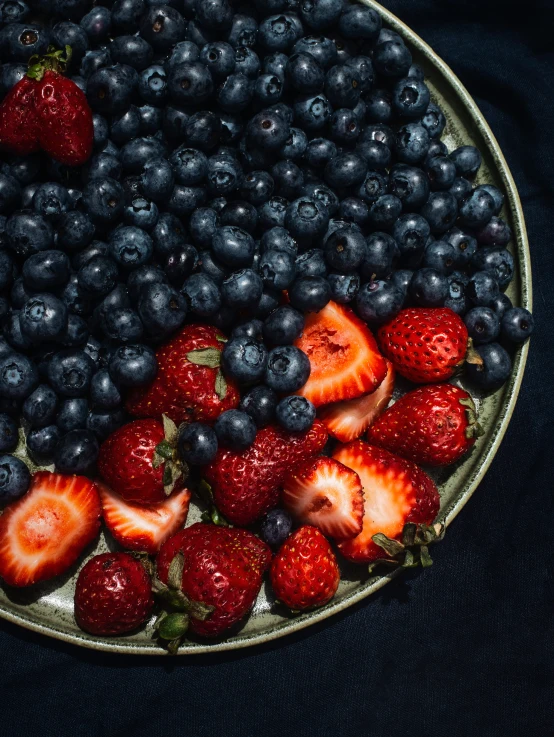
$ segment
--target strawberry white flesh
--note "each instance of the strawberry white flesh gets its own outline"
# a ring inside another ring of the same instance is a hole
[[[323,407],[319,410],[318,415],[332,436],[344,443],[357,439],[383,414],[389,403],[394,390],[395,376],[394,368],[391,362],[387,360],[387,374],[379,386],[372,392],[355,399],[330,404]]]
[[[0,577],[11,586],[27,586],[63,573],[78,557],[87,544],[95,538],[99,530],[100,502],[95,484],[87,478],[80,476],[69,476],[42,471],[34,474],[30,488],[26,495],[6,508],[0,518]]]
[[[162,502],[146,507],[125,502],[121,497],[104,484],[98,484],[104,521],[115,540],[125,549],[145,551],[150,554],[155,554],[164,542],[182,527],[186,520],[190,503],[191,493],[187,488],[174,492]]]
[[[363,507],[363,494],[359,476],[349,468],[331,458],[321,457],[314,461],[303,464],[295,469],[286,479],[282,494],[283,504],[293,517],[302,522],[318,527],[323,534],[338,539],[350,538],[358,534],[362,529]]]

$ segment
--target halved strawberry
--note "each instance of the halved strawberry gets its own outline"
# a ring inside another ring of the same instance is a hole
[[[138,550],[153,554],[157,553],[164,542],[179,530],[186,520],[190,503],[191,493],[187,488],[174,492],[163,501],[147,507],[126,502],[106,485],[98,483],[103,516],[105,524],[116,541],[124,548],[128,550]]]
[[[318,415],[327,428],[328,432],[334,437],[344,443],[349,442],[360,437],[384,412],[391,398],[394,389],[395,371],[391,362],[385,359],[387,367],[387,374],[379,386],[372,393],[366,394],[358,398],[331,404],[321,408]]]
[[[355,398],[374,390],[384,379],[387,371],[385,359],[379,352],[376,341],[368,328],[349,308],[331,301],[319,313],[312,313],[307,316],[303,334],[294,344],[308,355],[311,365],[311,372],[308,380],[298,393],[306,397],[317,407],[326,404]]]
[[[282,496],[283,503],[292,516],[301,522],[318,527],[323,534],[338,539],[350,538],[360,533],[362,529],[363,509],[363,491],[358,474],[332,458],[320,457],[314,460],[306,462],[297,467],[285,480]]]
[[[29,491],[19,500],[7,507],[0,518],[0,576],[8,585],[20,587],[31,585],[40,581],[49,579],[62,573],[73,564],[83,550],[96,536],[99,530],[101,507],[96,485],[84,476],[70,476],[41,471],[34,474]]]
[[[373,561],[383,557],[383,550],[373,542],[372,536],[380,532],[391,538],[400,540],[404,525],[409,522],[420,524],[431,524],[439,509],[440,499],[434,482],[420,469],[413,463],[360,440],[338,447],[332,457],[357,472],[360,478],[364,493],[364,514],[362,531],[357,537],[338,543],[339,550],[349,560],[360,563]]]

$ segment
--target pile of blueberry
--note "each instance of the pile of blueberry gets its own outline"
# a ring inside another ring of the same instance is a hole
[[[406,305],[447,306],[462,315],[488,369],[475,377],[485,389],[508,378],[512,362],[501,342],[522,343],[532,331],[532,317],[504,295],[515,267],[508,246],[512,233],[500,215],[504,196],[495,186],[472,184],[482,162],[479,151],[467,145],[449,153],[441,138],[446,118],[431,98],[421,70],[396,32],[382,28],[379,13],[363,5],[335,0],[176,0],[166,5],[146,0],[49,0],[1,0],[0,5],[0,97],[25,75],[28,59],[52,45],[72,48],[71,78],[84,90],[94,114],[95,155],[82,169],[69,169],[44,156],[5,157],[0,167],[0,450],[7,453],[15,448],[19,417],[26,419],[28,453],[39,463],[55,462],[60,471],[73,472],[76,458],[87,456],[93,469],[100,441],[127,420],[121,402],[127,387],[149,383],[156,372],[155,347],[189,321],[212,323],[231,334],[222,356],[224,372],[245,387],[265,380],[243,395],[241,409],[220,420],[220,435],[232,441],[246,413],[260,426],[273,417],[291,431],[310,426],[316,411],[307,400],[289,396],[277,405],[276,395],[295,391],[308,379],[309,359],[292,344],[302,331],[306,313],[321,310],[329,300],[350,304],[372,328],[384,323]],[[289,303],[284,306],[281,291],[288,290]]]

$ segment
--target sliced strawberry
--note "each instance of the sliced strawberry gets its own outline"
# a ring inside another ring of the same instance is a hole
[[[189,489],[184,489],[174,492],[163,501],[147,507],[126,502],[106,485],[98,483],[104,521],[107,527],[114,538],[122,547],[128,550],[138,550],[153,554],[157,553],[163,543],[182,527],[187,517],[191,495]]]
[[[298,393],[306,397],[317,407],[329,403],[352,399],[373,391],[383,380],[387,372],[385,360],[379,352],[375,339],[365,324],[348,308],[331,301],[320,312],[311,314],[307,317],[303,334],[294,344],[308,355],[311,365],[311,372],[308,380]]]
[[[414,464],[360,440],[338,447],[332,457],[357,472],[360,478],[364,493],[364,514],[362,531],[358,536],[339,543],[339,549],[346,558],[355,562],[369,562],[383,557],[383,550],[373,542],[372,536],[379,532],[384,533],[387,537],[400,540],[404,525],[409,522],[431,524],[439,509],[440,499],[434,482],[420,469]]]
[[[101,507],[96,485],[84,476],[69,476],[41,471],[34,474],[29,491],[21,499],[7,507],[0,518],[0,576],[8,585],[20,587],[31,585],[40,581],[49,579],[62,573],[75,561],[83,550],[96,536],[99,530]]]
[[[387,374],[379,386],[373,392],[355,399],[334,403],[321,408],[318,415],[327,428],[328,432],[334,437],[344,443],[349,442],[360,437],[384,412],[391,398],[394,389],[395,371],[392,364],[386,359],[387,369]]]
[[[332,458],[320,457],[313,461],[300,464],[285,480],[282,496],[282,501],[289,512],[299,521],[318,527],[323,534],[338,539],[350,538],[360,533],[362,529],[363,509],[363,491],[358,474]]]

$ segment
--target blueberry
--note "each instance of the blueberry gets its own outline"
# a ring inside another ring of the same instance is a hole
[[[326,277],[328,270],[324,252],[320,249],[309,249],[297,257],[295,264],[297,278],[306,277]]]
[[[366,107],[366,118],[373,123],[386,123],[390,122],[393,114],[392,103],[392,97],[388,90],[380,89],[373,89],[365,94],[364,99]]]
[[[401,39],[387,41],[378,45],[374,51],[373,60],[374,67],[379,74],[385,77],[405,77],[408,73],[413,60],[410,52]]]
[[[511,374],[512,364],[510,357],[506,350],[497,343],[488,343],[477,348],[477,352],[483,361],[483,365],[475,364],[467,364],[466,369],[469,380],[478,387],[486,391],[493,391],[500,388],[507,380]]]
[[[463,225],[474,229],[484,227],[491,219],[493,215],[495,207],[495,203],[493,197],[485,190],[477,187],[460,206],[460,220]]]
[[[42,56],[46,52],[50,39],[50,32],[45,28],[38,24],[29,23],[25,24],[21,23],[9,23],[0,30],[0,48],[3,57],[15,62],[26,62],[34,55]]]
[[[98,44],[107,39],[111,31],[111,15],[110,10],[106,7],[98,6],[93,8],[85,15],[81,18],[80,23],[81,28],[85,33],[91,43]],[[114,55],[113,60],[118,60]]]
[[[292,344],[302,333],[304,326],[304,318],[302,313],[288,305],[284,305],[273,311],[265,320],[263,326],[263,333],[264,341],[269,345],[275,346]]]
[[[94,433],[86,429],[75,429],[67,433],[60,441],[57,447],[55,455],[55,465],[58,472],[69,474],[85,474],[89,473],[94,469],[97,459],[99,451],[99,445]]]
[[[0,505],[2,507],[15,501],[25,494],[29,488],[31,480],[31,476],[27,467],[23,461],[16,457],[11,455],[0,455]]]
[[[143,333],[143,327],[140,319],[137,313],[132,309],[128,307],[123,307],[118,309],[107,311],[102,324],[105,336],[113,340],[123,343],[134,343],[141,340]]]
[[[305,154],[305,158],[310,167],[317,169],[322,169],[337,155],[337,148],[335,143],[325,138],[314,138],[308,143]]]
[[[299,39],[293,46],[293,52],[298,53],[306,53],[311,55],[323,69],[327,69],[337,62],[337,48],[335,44],[331,39],[318,35],[309,35]]]
[[[168,92],[172,101],[178,105],[199,105],[208,100],[212,93],[213,89],[213,81],[210,73],[207,67],[201,62],[185,62],[176,65],[170,69],[168,76]]]
[[[138,91],[141,98],[144,102],[152,105],[159,104],[163,104],[167,95],[167,75],[163,66],[155,64],[144,69],[139,76]]]
[[[17,447],[19,439],[18,434],[18,426],[14,419],[5,413],[0,413],[0,450],[2,453],[11,452]]]
[[[444,233],[451,228],[456,220],[458,212],[458,206],[455,197],[449,192],[432,192],[427,201],[420,210],[420,214],[426,219],[429,224],[432,233],[436,234],[440,234]]]
[[[263,322],[258,319],[252,319],[238,324],[231,330],[231,337],[246,337],[262,343],[262,330]]]
[[[277,251],[289,253],[293,257],[297,255],[298,248],[297,243],[286,228],[280,226],[276,226],[265,231],[261,237],[260,244],[262,254],[272,251]]]
[[[174,151],[170,156],[169,161],[175,173],[176,181],[185,185],[190,185],[201,184],[206,179],[208,171],[208,160],[205,154],[198,150],[183,145]]]
[[[159,216],[159,210],[156,204],[141,195],[138,194],[133,196],[130,202],[125,208],[123,214],[123,219],[126,224],[143,230],[150,231],[157,223]]]
[[[61,185],[55,182],[47,182],[38,186],[33,197],[32,204],[34,211],[46,218],[55,222],[62,215],[70,209],[71,201],[67,189]]]
[[[362,319],[372,326],[377,326],[386,322],[397,314],[402,307],[404,299],[404,293],[390,281],[372,280],[361,286],[356,299],[356,305],[357,311]]]
[[[475,236],[479,244],[487,246],[506,246],[510,241],[512,237],[512,233],[511,229],[506,222],[497,216],[493,216],[486,225],[476,231]]]
[[[430,139],[428,132],[420,123],[415,122],[402,126],[397,133],[395,147],[398,160],[403,163],[413,165],[423,161],[426,157],[429,149]]]
[[[26,444],[27,450],[32,460],[39,465],[48,465],[53,464],[57,447],[61,437],[60,429],[55,425],[51,425],[43,427],[31,429],[26,438]]]
[[[224,374],[242,384],[250,384],[260,380],[264,375],[268,359],[267,351],[263,344],[251,338],[244,336],[234,337],[225,344],[222,353],[222,366]]]
[[[29,6],[21,0],[4,0],[0,4],[0,24],[19,23],[25,21],[30,11]]]
[[[53,423],[56,413],[58,400],[55,391],[49,386],[45,384],[41,384],[25,399],[22,409],[22,415],[32,428],[44,427]]]
[[[230,44],[236,48],[245,47],[249,48],[256,44],[258,31],[258,25],[256,21],[252,16],[239,13],[234,14],[231,22],[231,26],[228,32],[227,39]]]
[[[214,256],[223,263],[233,268],[251,266],[255,251],[255,243],[251,235],[245,231],[234,226],[224,226],[217,229],[213,237],[212,244],[212,248]]]
[[[81,317],[74,314],[68,314],[67,326],[60,341],[64,347],[79,347],[86,343],[90,333],[88,323]]]
[[[327,278],[331,291],[331,299],[341,304],[346,304],[352,302],[356,297],[360,287],[360,277],[356,274],[346,275],[342,274],[330,273]]]
[[[213,236],[219,224],[219,216],[214,210],[208,207],[203,207],[195,210],[190,217],[189,225],[191,237],[196,245],[200,247],[210,247]]]
[[[94,111],[106,114],[116,114],[124,112],[128,108],[138,83],[138,75],[133,68],[124,64],[114,64],[113,66],[101,67],[94,71],[87,80],[87,100]]]
[[[238,227],[252,234],[256,228],[258,217],[257,210],[251,203],[239,200],[227,203],[221,212],[220,221],[222,225],[230,225]]]
[[[478,271],[470,277],[466,292],[468,297],[475,306],[488,306],[499,294],[499,287],[498,282],[493,274],[488,271]]]
[[[509,284],[513,277],[514,269],[514,259],[510,252],[502,248],[479,248],[473,256],[472,261],[473,268],[480,271],[489,271],[495,278],[501,290],[504,290]]]
[[[244,177],[241,183],[241,196],[256,207],[264,204],[270,199],[273,193],[274,185],[273,179],[269,173],[264,171],[252,171]]]
[[[150,233],[154,246],[154,250],[157,257],[167,258],[169,254],[182,247],[186,244],[185,240],[186,232],[180,219],[171,213],[163,212],[159,217],[156,225]]]
[[[287,393],[296,391],[302,387],[308,379],[311,368],[309,359],[304,352],[292,345],[280,346],[272,349],[269,354],[265,374],[265,382],[270,388],[279,393]]]
[[[214,79],[225,78],[235,70],[235,51],[231,45],[223,41],[210,42],[201,48],[199,60],[206,65]]]
[[[283,428],[289,432],[303,432],[309,429],[312,425],[316,416],[316,410],[313,404],[309,400],[304,397],[298,396],[288,396],[281,400],[276,407],[276,417],[278,422]]]
[[[256,425],[249,415],[239,410],[228,410],[220,415],[215,422],[214,427],[215,433],[219,444],[230,449],[236,451],[242,451],[247,449],[254,442],[256,435]]]
[[[452,193],[459,203],[463,202],[470,194],[472,190],[471,182],[463,177],[456,177],[450,189],[448,190]]]
[[[118,408],[122,402],[122,397],[117,387],[111,378],[107,369],[101,369],[94,374],[91,381],[90,390],[90,395],[92,406],[97,410],[106,411]]]
[[[260,147],[267,150],[278,150],[284,145],[290,134],[290,127],[286,121],[278,114],[269,110],[264,110],[253,117],[249,122],[246,128],[246,139],[249,144],[255,147]]]
[[[226,276],[227,272],[225,268],[214,259],[210,251],[203,251],[199,253],[200,273],[204,273],[212,279],[219,287]]]
[[[213,195],[225,195],[238,189],[242,178],[242,172],[240,164],[236,158],[227,155],[219,154],[210,157],[208,163],[208,185],[209,189]]]
[[[408,213],[399,217],[393,227],[392,234],[398,246],[402,260],[408,267],[419,265],[425,247],[430,234],[430,227],[426,219],[420,215]]]
[[[429,307],[435,307],[442,306],[447,298],[449,293],[448,280],[445,275],[432,268],[423,268],[415,272],[410,283],[409,292],[412,299],[418,305]]]
[[[441,240],[431,242],[425,249],[423,257],[422,266],[434,269],[440,273],[448,275],[453,271],[458,262],[457,253],[455,247],[446,241]]]
[[[464,319],[468,332],[469,337],[473,339],[473,343],[476,345],[492,342],[497,338],[500,332],[500,323],[498,317],[491,308],[479,306],[473,308],[466,313]]]
[[[278,548],[282,545],[292,532],[292,519],[288,512],[282,509],[273,509],[266,514],[261,523],[261,535],[265,542],[273,548]]]
[[[186,28],[186,23],[182,15],[174,8],[167,5],[153,5],[142,18],[140,26],[140,34],[151,46],[155,52],[167,52],[178,42],[182,41],[184,37]]]
[[[82,350],[67,349],[54,354],[48,365],[48,379],[55,392],[64,397],[82,397],[87,395],[94,368],[94,364],[90,357]]]
[[[110,253],[116,263],[120,265],[123,269],[130,270],[142,265],[149,261],[153,252],[153,240],[147,232],[140,228],[132,226],[122,226],[112,232],[109,239],[109,245]]]
[[[179,292],[170,285],[158,283],[145,286],[141,291],[138,303],[138,311],[146,332],[151,336],[159,340],[169,337],[174,332],[184,323],[187,311],[186,300]]]
[[[366,254],[366,243],[362,234],[352,230],[343,229],[339,229],[332,234],[325,242],[325,257],[327,262],[331,268],[340,273],[354,273],[363,261]]]
[[[78,287],[86,293],[95,296],[103,296],[109,293],[114,287],[117,282],[118,274],[117,264],[110,258],[98,255],[94,256],[79,269],[78,276]]]
[[[217,101],[221,109],[229,113],[238,113],[245,109],[250,103],[253,96],[254,90],[252,81],[244,74],[239,72],[229,75],[220,86],[217,91]]]
[[[199,254],[193,246],[187,244],[180,248],[170,253],[166,260],[164,267],[164,271],[168,281],[175,287],[180,287],[184,281],[193,271],[199,263]]]
[[[369,218],[369,206],[364,200],[354,197],[347,197],[341,201],[339,208],[339,215],[341,219],[354,222],[360,226],[368,224]]]
[[[314,94],[320,92],[323,88],[325,78],[325,74],[323,70],[312,55],[307,53],[297,53],[289,57],[286,65],[285,76],[288,85],[298,93],[305,95]]]
[[[500,293],[494,298],[488,302],[487,306],[491,308],[497,315],[500,321],[502,319],[504,314],[513,307],[512,302],[506,294]]]
[[[435,104],[435,103],[430,102],[422,118],[421,123],[425,127],[431,138],[435,140],[440,137],[446,125],[446,119],[441,109]]]
[[[275,52],[265,56],[263,60],[262,69],[264,73],[276,76],[283,81],[285,81],[286,69],[289,59],[287,55],[281,52]]]
[[[18,256],[25,258],[35,253],[46,250],[52,247],[54,239],[54,232],[50,223],[43,217],[37,213],[25,211],[19,211],[10,216],[6,223],[5,233],[7,237],[7,244]]]
[[[502,337],[516,344],[520,344],[526,342],[532,333],[534,328],[534,321],[533,317],[529,311],[523,308],[513,307],[505,311],[501,319],[501,325]]]
[[[392,101],[395,113],[401,118],[406,118],[411,119],[420,118],[427,109],[430,101],[430,93],[428,88],[424,82],[412,77],[406,77],[398,82],[394,87]]]
[[[467,233],[457,228],[453,228],[448,233],[443,236],[443,239],[452,245],[456,252],[456,258],[457,266],[461,268],[467,267],[471,262],[477,250],[477,243],[475,238]]]
[[[260,69],[261,65],[259,57],[251,48],[244,46],[237,48],[234,53],[235,63],[235,73],[242,74],[246,77],[252,80],[252,90],[255,90],[255,85]]]
[[[294,115],[298,125],[308,132],[313,132],[318,131],[326,126],[331,117],[332,111],[332,106],[328,99],[325,95],[319,93],[315,95],[308,95],[296,98],[294,104]]]
[[[413,275],[413,271],[406,269],[398,269],[391,275],[391,283],[401,291],[405,298]]]
[[[90,431],[101,441],[105,439],[125,423],[125,413],[120,408],[111,412],[90,412],[87,417],[86,428]]]
[[[380,232],[374,232],[368,236],[362,262],[360,271],[363,278],[370,280],[375,277],[379,279],[387,278],[391,274],[394,262],[398,255],[398,247],[396,242],[393,237],[386,233]]]
[[[357,192],[358,196],[367,202],[372,203],[387,193],[388,183],[386,177],[382,173],[375,171],[369,171]]]
[[[390,229],[400,215],[402,208],[402,203],[400,199],[394,195],[390,194],[380,196],[375,202],[370,205],[368,215],[369,221],[374,228],[379,229]]]
[[[166,70],[169,71],[179,64],[184,63],[197,62],[200,57],[200,48],[195,42],[188,40],[179,42],[175,45],[168,59],[166,60],[165,65]]]
[[[157,370],[157,362],[154,352],[150,347],[140,344],[121,346],[115,350],[109,361],[109,374],[111,378],[116,385],[127,386],[142,386],[151,382],[155,377]]]
[[[110,66],[114,63],[107,47],[102,47],[99,49],[86,51],[81,61],[80,72],[83,78],[87,79],[96,71],[101,68]]]
[[[20,313],[20,323],[22,334],[34,344],[42,342],[55,341],[61,338],[67,326],[67,307],[60,299],[49,293],[42,293],[32,297],[24,304]]]
[[[204,465],[212,462],[218,450],[218,440],[215,431],[208,425],[198,422],[186,425],[180,430],[178,441],[178,451],[180,456],[185,463],[196,465]]]
[[[27,70],[27,64],[21,63],[5,63],[0,66],[0,98],[4,98],[8,92],[10,90],[22,79],[26,76]]]
[[[296,198],[301,192],[303,188],[304,180],[303,174],[300,168],[292,161],[284,159],[276,163],[271,169],[271,174],[275,187],[275,191],[277,195],[290,200]]]
[[[221,292],[223,300],[231,307],[237,309],[245,309],[253,307],[258,303],[263,291],[263,282],[261,277],[251,269],[244,269],[233,273],[227,278],[223,282],[221,286]]]
[[[296,279],[289,291],[289,296],[291,304],[299,310],[305,312],[317,312],[323,308],[329,301],[331,297],[330,286],[324,277],[320,276],[305,276]]]
[[[356,150],[366,162],[370,170],[382,170],[388,167],[391,161],[391,152],[390,148],[380,141],[372,140],[367,140],[356,143]]]
[[[337,211],[340,203],[337,195],[332,189],[324,184],[317,182],[307,182],[301,189],[302,196],[321,202],[324,206],[329,215],[333,216]]]
[[[137,31],[139,29],[140,21],[146,10],[146,4],[145,0],[116,0],[112,6],[111,12],[113,25],[118,31],[122,31],[128,33]]]
[[[3,328],[4,337],[13,348],[19,351],[26,351],[30,349],[32,345],[30,338],[21,331],[20,312],[13,309],[5,318]]]
[[[120,218],[124,207],[124,192],[121,184],[117,181],[110,177],[106,177],[92,180],[88,182],[83,192],[83,204],[92,221],[103,225],[107,225],[116,221]]]
[[[456,177],[456,171],[455,166],[451,159],[446,156],[435,156],[426,162],[426,171],[433,190],[450,190]]]
[[[337,154],[326,166],[324,174],[326,183],[332,188],[338,188],[354,186],[363,182],[367,173],[367,165],[364,159],[358,154],[354,152],[346,152]]]
[[[13,259],[9,253],[5,251],[0,251],[0,291],[3,292],[7,291],[10,287],[15,273],[16,273],[15,266]]]
[[[489,184],[481,184],[480,188],[488,192],[492,196],[495,203],[494,215],[498,215],[502,209],[504,202],[504,196],[502,192],[495,185]]]
[[[258,29],[258,42],[269,51],[285,51],[292,46],[302,37],[302,25],[299,19],[295,15],[289,14],[269,16],[263,20]]]
[[[471,178],[475,176],[481,165],[482,161],[482,157],[478,149],[472,146],[467,145],[457,148],[449,155],[456,167],[457,172],[460,177]]]
[[[286,251],[270,249],[264,252],[259,263],[259,272],[263,281],[264,286],[274,289],[279,290],[287,289],[293,281],[296,275],[296,266],[294,256]]]
[[[95,179],[101,179],[108,177],[118,180],[121,178],[122,168],[120,161],[113,155],[101,152],[101,153],[95,155],[89,160],[88,175],[88,181]]]
[[[400,199],[404,208],[408,211],[418,209],[427,201],[429,194],[429,181],[422,170],[416,167],[400,164],[394,166],[390,172],[389,180],[390,192]]]

